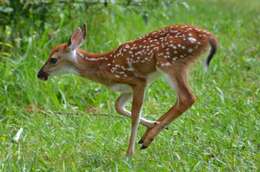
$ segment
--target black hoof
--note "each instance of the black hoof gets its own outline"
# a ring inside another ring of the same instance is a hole
[[[143,140],[141,138],[138,143],[138,144],[142,144],[143,142]]]
[[[148,147],[142,144],[141,148],[140,149],[142,150],[147,148]]]

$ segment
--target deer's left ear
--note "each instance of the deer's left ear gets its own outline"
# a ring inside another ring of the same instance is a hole
[[[84,23],[81,27],[77,28],[77,29],[72,35],[68,42],[68,47],[72,50],[74,50],[80,47],[80,46],[85,39],[86,35],[86,26]]]

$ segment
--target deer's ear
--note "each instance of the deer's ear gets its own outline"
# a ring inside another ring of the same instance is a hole
[[[68,42],[68,47],[72,50],[74,50],[80,47],[80,46],[85,39],[86,35],[86,26],[84,23],[81,27],[77,28],[77,30],[73,33]]]

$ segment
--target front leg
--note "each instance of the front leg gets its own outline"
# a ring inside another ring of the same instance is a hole
[[[133,97],[131,113],[131,120],[132,118],[131,125],[131,133],[130,137],[129,142],[127,153],[127,156],[131,156],[134,152],[135,148],[135,145],[138,128],[139,123],[140,119],[140,113],[143,103],[145,87],[146,86],[145,83],[139,83],[139,84],[133,87]]]
[[[120,114],[131,118],[131,114],[126,108],[125,110],[125,105],[130,98],[132,97],[132,93],[123,93],[123,94],[119,96],[120,97],[116,100],[115,107],[116,111]],[[144,118],[140,117],[140,123],[145,126],[149,128],[150,128],[154,127],[157,122],[155,121],[148,120]]]

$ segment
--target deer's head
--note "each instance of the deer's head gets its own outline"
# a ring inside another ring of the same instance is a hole
[[[77,29],[72,35],[69,40],[68,43],[65,43],[58,45],[52,49],[50,54],[47,60],[43,66],[42,66],[37,75],[38,78],[42,80],[47,80],[50,75],[53,75],[63,73],[67,73],[76,70],[73,64],[75,62],[77,55],[77,50],[80,46],[81,44],[84,40],[86,36],[86,28],[85,23],[84,25],[78,28]]]

